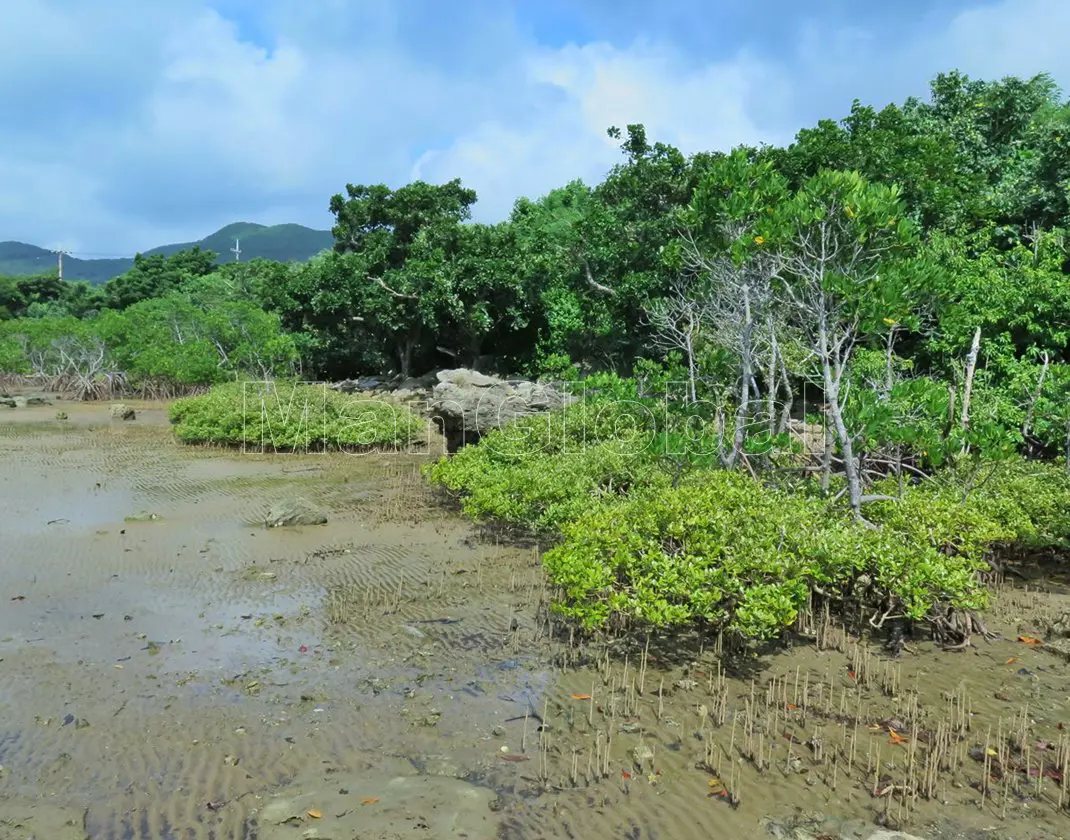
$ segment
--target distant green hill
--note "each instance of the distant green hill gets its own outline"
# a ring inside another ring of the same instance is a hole
[[[180,243],[161,246],[142,252],[147,255],[160,253],[169,255],[196,246],[218,253],[218,262],[232,261],[235,239],[239,240],[241,261],[260,258],[283,262],[304,261],[334,244],[330,231],[312,229],[296,224],[284,224],[269,226],[252,223],[238,222],[227,226],[197,242]],[[54,270],[58,261],[50,250],[19,242],[0,242],[0,276],[22,276],[38,274]],[[64,279],[101,283],[128,270],[133,264],[133,259],[81,259],[68,255],[64,259]]]

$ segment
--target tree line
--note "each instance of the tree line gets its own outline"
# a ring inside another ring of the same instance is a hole
[[[610,129],[623,158],[595,187],[575,180],[537,199],[518,198],[508,219],[492,225],[469,221],[477,194],[462,184],[350,185],[330,200],[335,248],[299,265],[256,260],[215,266],[214,254],[196,249],[169,256],[138,256],[132,270],[97,287],[45,278],[0,278],[0,368],[24,375],[68,377],[90,394],[103,381],[167,392],[248,375],[338,379],[390,371],[406,376],[441,366],[474,365],[530,375],[565,377],[606,370],[626,375],[648,362],[674,369],[693,398],[712,397],[726,427],[726,461],[738,460],[759,419],[769,436],[782,432],[802,382],[821,392],[839,448],[851,449],[846,412],[892,435],[905,414],[920,414],[941,432],[1014,433],[1037,446],[1062,448],[1070,429],[1060,407],[1070,378],[1066,348],[1070,310],[1066,242],[1070,213],[1070,110],[1050,76],[980,81],[952,71],[933,80],[928,97],[878,109],[855,102],[846,118],[801,130],[792,144],[685,155],[673,146],[650,140],[642,124]]]

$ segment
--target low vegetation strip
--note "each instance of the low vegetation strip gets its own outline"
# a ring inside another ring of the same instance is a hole
[[[503,522],[550,536],[555,542],[543,558],[550,580],[559,590],[557,611],[588,630],[691,625],[766,640],[791,626],[803,611],[815,607],[861,618],[862,625],[879,629],[894,620],[929,621],[936,636],[949,644],[961,644],[973,633],[986,633],[978,612],[987,603],[986,579],[1005,562],[1034,551],[1065,548],[1070,540],[1070,475],[1058,465],[1012,457],[988,460],[964,455],[928,475],[900,484],[893,476],[874,483],[864,519],[813,480],[794,481],[773,470],[758,475],[669,458],[654,445],[665,438],[649,428],[643,447],[635,433],[619,437],[595,433],[586,446],[565,451],[582,437],[583,417],[599,415],[589,406],[573,406],[547,418],[526,418],[429,467],[430,481],[459,494],[464,511],[478,520]]]
[[[423,443],[426,439],[427,424],[405,406],[387,401],[344,395],[321,385],[269,381],[265,382],[238,382],[215,386],[205,394],[180,399],[171,404],[170,417],[176,437],[184,443],[241,447],[261,451],[398,450]]]

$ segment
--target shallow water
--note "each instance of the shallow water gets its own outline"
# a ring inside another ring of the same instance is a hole
[[[643,647],[614,648],[607,671],[603,646],[576,648],[549,638],[542,605],[546,595],[536,547],[499,544],[458,517],[425,488],[413,457],[259,456],[179,447],[170,440],[162,407],[142,405],[136,422],[109,421],[105,405],[12,410],[0,421],[0,838],[184,838],[407,836],[696,838],[765,836],[793,817],[814,827],[808,836],[866,837],[880,816],[928,837],[1054,838],[1070,833],[1054,779],[979,801],[980,766],[968,759],[941,777],[938,796],[902,805],[873,795],[868,766],[881,748],[882,776],[901,776],[908,747],[872,724],[918,706],[917,732],[938,723],[951,695],[969,698],[971,729],[962,743],[975,746],[1026,710],[1031,741],[1058,740],[1070,715],[1070,675],[1065,660],[1014,640],[1022,628],[1041,635],[1048,618],[1069,607],[1065,595],[1006,592],[992,619],[1007,639],[961,653],[941,653],[921,639],[898,662],[884,662],[878,647],[865,654],[876,676],[861,685],[848,674],[856,653],[848,642],[823,652],[808,644],[743,663],[720,684],[710,640],[689,650],[654,639],[642,669]],[[331,518],[325,526],[269,530],[254,524],[271,504],[296,495],[319,504]],[[753,681],[769,758],[762,770],[740,756]],[[740,797],[737,808],[718,795],[727,781]],[[766,705],[767,685],[775,677],[784,695]],[[725,703],[720,726],[700,715]],[[821,737],[826,758],[804,744]],[[899,681],[895,692],[881,689],[881,679]],[[836,721],[843,704],[852,725]]]

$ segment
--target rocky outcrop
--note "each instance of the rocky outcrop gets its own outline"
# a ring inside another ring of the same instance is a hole
[[[31,396],[18,395],[12,396],[4,394],[0,396],[0,407],[16,408],[20,408],[40,406],[49,406],[53,405],[53,401],[48,397],[40,395],[29,395]]]
[[[136,412],[134,408],[123,403],[117,403],[110,406],[110,416],[114,419],[126,421],[131,421],[136,419]]]
[[[561,408],[574,399],[549,385],[522,380],[507,380],[465,369],[439,371],[429,406],[429,414],[445,435],[448,452],[456,451],[460,446],[476,442],[486,433],[519,418]]]
[[[387,396],[396,401],[409,402],[428,399],[436,380],[434,372],[423,376],[406,378],[369,376],[356,379],[348,379],[331,385],[332,389],[345,393],[369,397]]]

